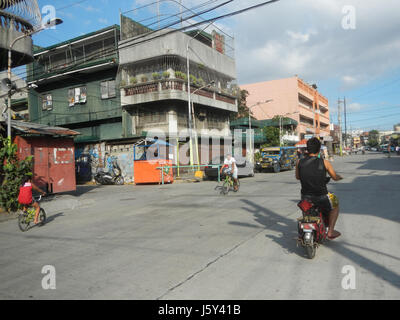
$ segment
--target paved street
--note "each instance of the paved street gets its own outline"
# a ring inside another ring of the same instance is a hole
[[[16,220],[10,220],[0,223],[0,299],[400,299],[400,210],[399,205],[400,183],[400,156],[387,158],[380,153],[352,156],[334,159],[333,165],[345,180],[330,183],[329,188],[340,198],[341,214],[336,227],[343,236],[320,247],[312,261],[305,257],[303,249],[296,247],[296,219],[301,214],[296,205],[299,198],[300,186],[294,177],[294,172],[266,173],[242,179],[240,191],[224,197],[214,190],[217,182],[186,183],[158,186],[83,186],[79,198],[66,195],[43,205],[48,211],[48,223],[43,227],[35,227],[25,233],[19,231]],[[43,265],[53,265],[56,270],[56,290],[43,290],[41,283],[44,276],[41,272]],[[343,269],[348,264],[356,269],[356,289],[342,289]],[[77,205],[74,209],[58,210],[56,204],[64,199],[73,199]]]

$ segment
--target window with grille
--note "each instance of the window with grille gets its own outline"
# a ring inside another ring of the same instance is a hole
[[[68,91],[68,103],[70,107],[71,107],[77,104],[82,104],[86,103],[87,99],[87,91],[86,87],[79,87],[75,88],[70,88]]]
[[[42,110],[51,110],[53,109],[52,94],[45,94],[42,98]]]
[[[109,80],[111,81],[107,81],[101,82],[101,99],[106,99],[116,97],[116,93],[115,80]]]

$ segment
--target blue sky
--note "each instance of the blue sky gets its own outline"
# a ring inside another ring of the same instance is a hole
[[[398,14],[400,7],[397,0],[386,0],[384,6],[380,0],[329,0],[319,1],[305,0],[282,0],[265,7],[230,18],[218,21],[218,24],[235,37],[235,53],[239,84],[264,81],[292,76],[296,74],[307,82],[317,83],[319,91],[329,99],[331,118],[332,122],[337,123],[337,99],[345,96],[347,101],[347,129],[365,129],[392,130],[393,125],[400,122],[400,39],[398,33],[400,29],[400,20]],[[54,30],[46,30],[34,36],[34,43],[41,46],[46,46],[115,24],[119,24],[119,10],[127,11],[155,1],[149,0],[38,0],[39,8],[52,4],[56,9],[56,15],[65,21]],[[262,2],[262,0],[236,0],[204,18],[229,12]],[[342,9],[347,5],[354,7],[355,28],[345,30],[341,24],[346,14]],[[185,6],[192,8],[208,1],[206,0],[181,0]],[[208,7],[225,2],[220,0],[210,0]],[[140,19],[144,18],[145,11],[141,10],[135,18]],[[165,1],[161,11],[167,10]]]

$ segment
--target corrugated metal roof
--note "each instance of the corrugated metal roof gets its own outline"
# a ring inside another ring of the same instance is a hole
[[[15,120],[11,120],[11,125],[14,129],[24,133],[31,134],[53,135],[64,136],[75,136],[81,134],[78,132],[67,128],[50,126],[36,123],[20,121]]]

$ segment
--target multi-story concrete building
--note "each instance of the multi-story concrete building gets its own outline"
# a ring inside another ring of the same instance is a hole
[[[44,48],[36,47],[34,51],[34,62],[27,66],[28,82],[31,86],[28,97],[30,121],[53,126],[60,126],[72,129],[80,133],[74,140],[75,144],[76,156],[85,151],[93,155],[93,171],[102,164],[107,145],[118,143],[124,138],[123,117],[121,108],[118,76],[118,52],[117,47],[120,33],[117,24],[109,27]]]
[[[309,135],[314,135],[322,138],[330,136],[330,124],[328,99],[318,92],[316,86],[309,85],[296,76],[295,77],[250,84],[241,85],[240,88],[248,91],[247,104],[251,109],[255,118],[260,120],[265,119],[272,118],[277,115],[281,115],[296,120],[298,124],[296,132],[300,140]],[[256,107],[254,105],[260,102]]]
[[[237,87],[235,83],[235,64],[234,59],[225,54],[221,42],[216,46],[215,35],[202,32],[194,34],[168,30],[153,32],[129,19],[121,19],[123,30],[117,25],[106,28],[44,48],[36,48],[34,52],[35,61],[27,67],[28,82],[36,88],[29,91],[29,113],[31,121],[49,125],[62,126],[82,133],[74,139],[78,157],[82,151],[91,155],[95,165],[103,166],[105,152],[115,153],[121,160],[122,169],[129,173],[128,182],[133,173],[134,145],[148,136],[167,140],[175,145],[188,144],[188,93],[186,59],[186,49],[189,42],[190,80],[190,87],[193,115],[192,152],[188,151],[191,159],[197,162],[195,148],[207,148],[208,159],[199,157],[201,163],[207,163],[212,155],[209,148],[210,143],[202,144],[205,140],[214,142],[214,146],[221,151],[224,146],[223,138],[230,138],[229,116],[233,112],[237,112]],[[141,40],[136,42],[131,40],[138,34],[142,35]],[[171,155],[176,160],[178,155]]]
[[[185,33],[169,29],[155,32],[151,32],[131,19],[122,16],[121,23],[122,36],[119,45],[119,50],[121,77],[121,101],[123,112],[126,116],[126,136],[132,136],[159,135],[161,130],[164,134],[166,140],[175,145],[179,135],[181,141],[188,141],[189,118],[187,68],[187,59],[189,60],[190,86],[190,98],[193,103],[193,134],[203,138],[198,140],[199,149],[203,149],[204,136],[213,139],[230,138],[229,116],[233,112],[237,112],[237,87],[235,83],[236,75],[235,60],[224,52],[222,43],[217,33],[200,32],[196,30]],[[207,163],[210,159],[200,159],[201,163]],[[135,30],[129,33],[125,30]]]

